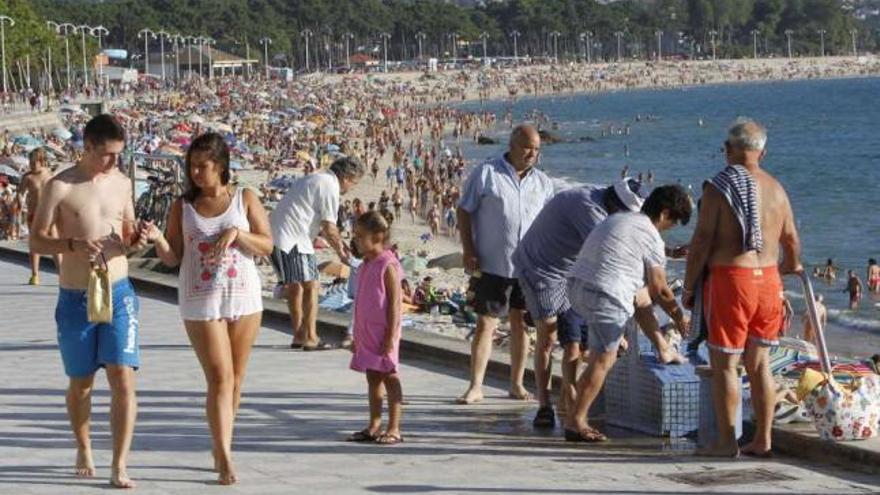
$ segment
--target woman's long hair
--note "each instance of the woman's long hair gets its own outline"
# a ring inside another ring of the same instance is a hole
[[[190,173],[192,157],[194,153],[207,153],[207,158],[211,160],[222,167],[221,178],[221,184],[226,185],[231,181],[230,160],[230,154],[229,149],[224,139],[220,134],[210,132],[201,135],[194,140],[187,151],[185,159],[186,188],[182,196],[185,201],[193,203],[200,194],[200,188],[193,183]]]

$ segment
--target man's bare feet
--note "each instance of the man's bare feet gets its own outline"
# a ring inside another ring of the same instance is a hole
[[[728,446],[718,445],[717,444],[712,446],[698,449],[695,453],[695,456],[700,457],[726,458],[731,459],[736,459],[740,456],[740,451],[737,445]]]
[[[520,386],[521,387],[515,387],[510,390],[508,394],[508,397],[515,400],[526,401],[531,401],[535,398],[525,388]]]
[[[113,468],[112,471],[110,481],[111,486],[122,489],[128,489],[135,488],[136,485],[128,476],[125,468]]]
[[[96,474],[96,470],[92,458],[90,449],[78,449],[77,452],[75,470],[75,476],[80,477],[94,477]]]
[[[482,401],[484,397],[481,390],[473,388],[469,388],[463,395],[456,399],[456,403],[460,405],[465,405],[474,404]]]
[[[740,451],[743,455],[751,457],[760,458],[773,458],[773,453],[770,447],[764,445],[760,445],[753,441],[742,447]]]

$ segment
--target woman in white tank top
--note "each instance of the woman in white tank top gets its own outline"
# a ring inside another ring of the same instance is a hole
[[[233,422],[239,405],[241,386],[252,345],[261,325],[262,309],[261,280],[253,256],[269,256],[273,248],[268,218],[258,198],[252,191],[230,186],[229,149],[219,134],[207,133],[193,141],[186,155],[187,192],[171,206],[166,237],[152,224],[146,238],[154,243],[161,261],[168,266],[180,266],[178,293],[180,311],[189,338],[203,368],[208,385],[206,411],[212,435],[214,463],[221,484],[231,484],[237,481],[231,457]]]

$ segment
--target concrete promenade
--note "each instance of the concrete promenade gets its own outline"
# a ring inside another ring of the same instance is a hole
[[[663,444],[661,440],[612,431],[612,442],[602,446],[569,445],[561,441],[559,429],[552,434],[536,434],[530,425],[534,407],[507,401],[503,382],[491,382],[486,403],[467,407],[452,405],[452,399],[465,388],[464,369],[449,369],[403,354],[404,418],[405,444],[389,447],[344,443],[344,436],[366,424],[365,382],[362,376],[347,369],[347,351],[308,353],[288,351],[286,328],[264,328],[254,348],[236,432],[234,454],[241,483],[232,487],[215,486],[216,475],[210,470],[210,440],[203,410],[205,381],[186,338],[173,301],[141,293],[141,337],[143,368],[137,373],[139,414],[129,472],[138,484],[137,493],[178,494],[201,493],[308,493],[573,494],[699,493],[804,494],[880,493],[880,477],[783,457],[770,461],[720,462],[692,457],[690,443]],[[92,431],[99,478],[84,481],[71,477],[74,449],[64,406],[65,381],[56,345],[53,317],[58,279],[44,271],[41,287],[26,287],[27,269],[7,261],[0,263],[0,494],[96,493],[106,487],[110,454],[107,383],[102,374],[96,382]]]

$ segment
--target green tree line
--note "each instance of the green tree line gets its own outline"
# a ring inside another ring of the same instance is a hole
[[[264,58],[260,38],[272,39],[268,52],[273,64],[304,67],[307,41],[311,67],[341,64],[347,38],[351,53],[366,52],[382,58],[383,33],[387,33],[388,56],[395,61],[417,58],[420,40],[424,57],[482,56],[484,35],[489,56],[510,56],[516,41],[518,55],[581,57],[588,51],[594,58],[614,59],[618,50],[618,32],[623,57],[653,57],[659,45],[664,55],[707,56],[714,38],[719,57],[751,56],[756,44],[760,55],[785,55],[789,34],[794,54],[818,55],[821,29],[825,31],[826,54],[850,54],[853,29],[861,51],[875,49],[878,32],[850,16],[836,0],[625,0],[604,5],[592,0],[511,0],[490,3],[482,7],[467,7],[435,0],[0,0],[0,14],[14,18],[17,25],[7,28],[7,61],[12,64],[8,71],[18,71],[16,63],[28,54],[35,69],[44,65],[48,48],[60,55],[64,42],[46,26],[46,21],[105,27],[111,31],[103,45],[141,54],[144,45],[137,33],[144,28],[191,36],[207,36],[217,41],[215,48],[242,55],[249,51],[251,58]],[[81,38],[70,38],[71,59],[80,60]],[[95,39],[88,36],[86,50],[93,54],[97,48]]]

